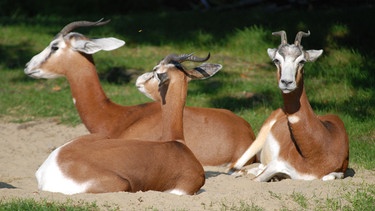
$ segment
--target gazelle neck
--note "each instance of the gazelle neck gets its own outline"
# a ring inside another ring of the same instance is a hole
[[[316,116],[313,111],[307,97],[303,83],[303,79],[301,79],[296,90],[288,94],[283,94],[284,102],[284,111],[287,117],[290,134],[292,138],[299,153],[304,157],[308,157],[314,154],[311,149],[313,149],[319,146],[321,140],[316,138],[316,131],[319,131],[323,126],[320,121]]]
[[[162,112],[162,117],[163,131],[162,136],[164,140],[169,141],[176,140],[184,143],[183,124],[183,112],[185,104],[187,93],[187,89],[188,83],[185,75],[182,76],[184,77],[180,77],[172,79],[167,87],[166,86],[162,87],[168,90],[161,90],[166,92],[164,98],[162,94],[161,106]]]
[[[113,104],[107,97],[104,92],[101,86],[96,70],[94,63],[92,59],[91,55],[86,55],[86,59],[81,60],[81,62],[71,62],[71,64],[75,64],[74,66],[70,66],[67,72],[66,76],[68,81],[70,85],[72,95],[74,103],[82,121],[90,132],[101,132],[99,128],[97,123],[103,119],[107,117],[106,109]]]
[[[94,101],[96,102],[105,101],[107,98],[100,84],[96,69],[93,61],[88,60],[84,63],[80,63],[78,66],[70,67],[71,68],[66,76],[71,87],[72,97],[76,100],[75,105],[80,112],[84,107],[88,106],[87,103],[89,101]],[[90,107],[95,105],[91,103]]]
[[[290,93],[285,94],[285,93],[282,94],[284,102],[284,112],[288,115],[303,115],[307,113],[312,113],[313,111],[307,97],[304,85],[303,79],[302,77],[298,84],[297,89]]]

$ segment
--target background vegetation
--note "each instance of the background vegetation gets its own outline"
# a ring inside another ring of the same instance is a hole
[[[213,107],[230,109],[250,122],[256,133],[271,111],[282,105],[281,96],[276,84],[274,67],[266,53],[267,48],[273,48],[279,46],[280,38],[271,36],[271,32],[283,29],[287,31],[290,43],[299,30],[311,30],[311,37],[303,38],[302,43],[305,49],[324,49],[324,54],[314,63],[305,64],[305,84],[311,104],[317,114],[334,113],[342,118],[348,131],[350,139],[350,159],[351,163],[371,170],[375,169],[374,157],[375,153],[375,63],[374,38],[375,10],[369,1],[355,1],[347,1],[341,6],[334,1],[319,6],[319,1],[307,1],[303,4],[276,4],[271,1],[263,1],[240,8],[235,1],[215,1],[211,9],[206,8],[196,1],[187,1],[186,5],[170,5],[170,1],[138,1],[136,6],[128,5],[127,9],[119,9],[133,1],[90,1],[90,6],[84,7],[88,1],[66,1],[64,5],[55,2],[39,1],[12,1],[13,8],[10,1],[0,1],[0,120],[20,122],[49,117],[65,124],[78,125],[80,120],[71,100],[70,90],[66,79],[46,80],[35,80],[24,75],[23,68],[32,57],[46,47],[56,33],[68,22],[83,19],[93,21],[103,18],[113,20],[107,25],[102,27],[76,30],[90,37],[115,37],[125,40],[127,44],[114,52],[99,52],[94,57],[104,90],[114,102],[125,105],[132,105],[151,101],[136,90],[134,83],[136,76],[152,69],[159,60],[169,53],[186,53],[195,52],[199,57],[211,52],[212,57],[210,62],[221,63],[224,67],[222,71],[210,80],[190,84],[187,103],[191,106]],[[77,5],[79,12],[70,5]]]

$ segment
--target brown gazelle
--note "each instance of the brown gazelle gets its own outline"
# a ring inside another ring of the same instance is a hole
[[[96,70],[92,55],[101,50],[112,50],[124,45],[123,41],[113,38],[90,39],[81,34],[70,31],[78,27],[99,26],[108,22],[95,22],[79,21],[68,24],[55,37],[46,49],[32,58],[25,68],[25,74],[35,78],[52,78],[65,76],[69,82],[74,103],[83,123],[91,133],[100,133],[112,138],[158,140],[161,136],[161,126],[160,122],[161,114],[160,103],[154,102],[131,106],[123,106],[113,103],[105,94],[101,86]],[[238,159],[256,138],[249,123],[229,110],[192,107],[185,107],[184,112],[184,128],[186,145],[191,149],[201,163],[206,166],[228,165]]]
[[[234,164],[230,170],[231,174],[237,171],[252,157],[260,151],[260,157],[261,164],[258,168],[252,169],[248,172],[255,173],[255,181],[268,181],[274,178],[277,179],[289,178],[293,179],[310,180],[314,179],[331,180],[343,177],[348,166],[349,158],[349,142],[345,127],[341,119],[335,115],[329,115],[319,116],[314,113],[307,98],[304,85],[303,68],[305,62],[310,62],[314,61],[322,54],[323,50],[304,50],[300,43],[303,36],[309,36],[310,32],[298,32],[296,36],[294,44],[288,44],[285,31],[280,31],[272,34],[281,36],[281,45],[276,49],[268,49],[268,54],[277,68],[277,73],[278,85],[282,92],[284,107],[276,110],[270,115],[263,125],[255,141],[238,161]]]
[[[184,142],[183,123],[183,110],[187,93],[188,77],[194,79],[199,78],[203,79],[211,76],[221,69],[221,64],[203,64],[191,70],[182,68],[181,63],[185,61],[193,61],[197,62],[208,60],[190,55],[178,55],[171,54],[166,57],[155,67],[153,72],[159,83],[159,91],[162,114],[158,124],[162,124],[162,139],[158,142],[143,140],[110,139],[101,134],[92,134],[80,137],[58,148],[52,152],[36,173],[39,188],[46,191],[59,192],[66,194],[126,191],[131,192],[152,190],[169,192],[176,194],[194,194],[204,185],[205,179],[204,171],[202,166]]]

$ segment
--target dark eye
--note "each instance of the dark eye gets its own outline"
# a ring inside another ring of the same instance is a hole
[[[56,45],[52,45],[51,48],[52,51],[56,51],[60,48]]]
[[[299,63],[299,65],[302,65],[306,63],[306,60],[301,60]]]
[[[159,69],[159,66],[158,65],[154,67],[152,71],[155,72]]]
[[[169,80],[168,75],[167,73],[157,73],[156,76],[159,81],[159,87],[163,85]]]
[[[280,64],[280,61],[278,59],[274,59],[273,62],[276,64]]]

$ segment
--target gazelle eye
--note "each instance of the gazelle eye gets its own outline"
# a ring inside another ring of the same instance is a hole
[[[159,87],[163,85],[169,80],[168,75],[167,73],[156,73],[155,75],[159,82]]]
[[[306,60],[301,60],[300,62],[299,60],[299,65],[302,65],[306,63]]]
[[[51,46],[52,51],[56,51],[60,48],[58,46],[54,45]]]
[[[155,72],[159,69],[160,65],[158,65],[154,67],[152,71]]]
[[[278,59],[274,59],[273,61],[276,65],[280,64],[280,61]]]

